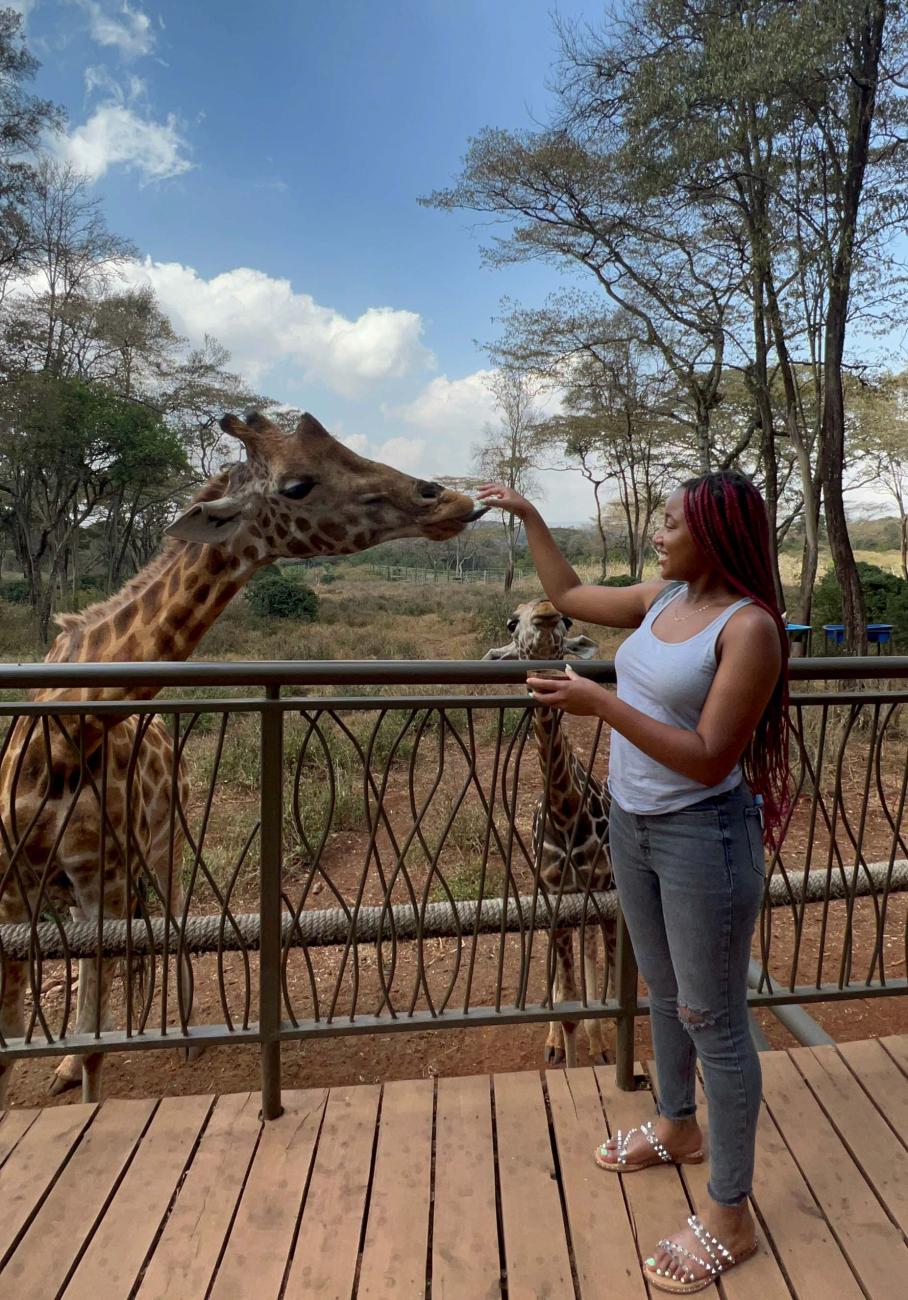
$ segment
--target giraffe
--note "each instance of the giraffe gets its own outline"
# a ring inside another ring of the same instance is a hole
[[[540,877],[549,891],[569,893],[612,888],[612,881],[607,839],[610,798],[604,785],[587,771],[575,754],[561,724],[561,713],[541,706],[533,711],[534,738],[544,781],[548,780],[548,791],[541,796],[534,810],[533,842],[540,865]],[[507,622],[510,643],[487,651],[485,660],[513,659],[540,660],[564,659],[568,655],[589,659],[597,652],[597,644],[584,635],[568,636],[573,622],[544,597],[537,597],[516,607]],[[564,928],[555,932],[555,1001],[579,1001],[574,965],[573,930]],[[552,1022],[549,1026],[544,1058],[547,1064],[576,1065],[576,1022]],[[584,928],[583,955],[587,996],[593,996],[601,985],[597,978],[597,923],[591,922]],[[591,1059],[598,1064],[606,1061],[603,1019],[589,1019],[584,1023]],[[601,922],[606,964],[606,991],[613,978],[616,936],[615,920]]]
[[[350,554],[389,539],[416,536],[445,541],[486,511],[463,494],[363,458],[333,438],[313,416],[304,413],[294,433],[286,433],[256,411],[244,419],[225,415],[220,426],[244,445],[246,457],[211,478],[169,528],[161,552],[111,599],[59,620],[61,630],[46,659],[52,663],[184,660],[255,570],[277,558]],[[183,842],[176,810],[184,806],[189,788],[163,720],[131,717],[119,722],[71,714],[35,719],[22,716],[13,724],[0,755],[0,923],[23,923],[51,908],[57,916],[67,907],[76,918],[124,917],[137,879],[150,886],[174,917],[181,911],[180,859]],[[115,961],[81,960],[74,1033],[91,1034],[109,1027],[108,1002]],[[6,960],[0,968],[0,1029],[4,1041],[23,1035],[28,963]],[[50,1089],[59,1093],[80,1083],[87,1101],[100,1097],[101,1053],[65,1057]],[[41,689],[33,698],[43,702],[154,698],[157,686],[130,688]],[[177,981],[184,1011],[188,1006],[188,957]],[[12,1065],[0,1055],[0,1107]]]

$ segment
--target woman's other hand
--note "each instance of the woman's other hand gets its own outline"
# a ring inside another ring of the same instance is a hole
[[[524,519],[533,508],[530,502],[510,487],[495,483],[487,483],[480,486],[474,494],[476,500],[493,508],[499,508],[520,518]]]
[[[572,714],[586,716],[601,715],[609,695],[605,689],[589,679],[578,675],[567,665],[564,677],[543,677],[528,675],[527,684],[533,696],[540,704]]]

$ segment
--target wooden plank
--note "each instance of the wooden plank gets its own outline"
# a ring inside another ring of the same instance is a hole
[[[726,1300],[790,1300],[792,1293],[759,1221],[755,1219],[755,1225],[758,1248],[756,1253],[739,1268],[734,1268],[723,1276],[722,1285]],[[695,1212],[699,1214],[708,1203],[709,1161],[702,1164],[680,1166],[680,1175]],[[701,1080],[697,1079],[698,1120],[705,1134],[707,1125],[707,1103]],[[658,1082],[654,1062],[647,1062],[647,1072],[653,1085],[654,1095],[658,1098]]]
[[[187,1300],[201,1300],[206,1294],[226,1238],[262,1128],[259,1113],[260,1095],[248,1093],[219,1098],[137,1293],[140,1300],[172,1300],[175,1295]]]
[[[883,1047],[900,1068],[904,1074],[908,1075],[908,1035],[888,1036],[879,1040]]]
[[[380,1090],[376,1085],[331,1089],[285,1293],[288,1300],[304,1297],[313,1300],[345,1300],[352,1295],[371,1168]]]
[[[425,1293],[432,1164],[432,1142],[434,1099],[434,1085],[431,1080],[386,1083],[384,1087],[372,1184],[357,1294],[363,1300],[421,1300]]]
[[[490,1085],[488,1075],[437,1080],[435,1204],[433,1226],[432,1293],[435,1300],[460,1300],[463,1296],[483,1300],[496,1300],[500,1295],[500,1261],[498,1244]]]
[[[684,1227],[691,1212],[684,1185],[676,1167],[665,1165],[626,1175],[619,1175],[636,1229],[639,1254],[642,1260],[654,1254],[659,1240]],[[616,1087],[614,1067],[596,1067],[595,1072],[603,1100],[610,1134],[620,1128],[625,1131],[655,1117],[654,1097],[649,1091],[623,1092]],[[715,1300],[719,1293],[714,1282],[698,1294]]]
[[[896,1136],[904,1143],[908,1143],[908,1081],[881,1043],[875,1040],[862,1040],[837,1044],[837,1049],[875,1105],[888,1121]]]
[[[26,1133],[40,1113],[38,1109],[17,1108],[12,1110],[0,1113],[0,1165],[1,1167],[16,1146],[21,1137]]]
[[[95,1300],[99,1295],[126,1296],[130,1294],[210,1111],[213,1100],[211,1096],[181,1096],[162,1100],[116,1193],[65,1291],[66,1300]]]
[[[128,1165],[157,1104],[154,1100],[137,1101],[109,1100],[99,1107],[96,1116],[19,1243],[2,1275],[3,1284],[12,1294],[50,1297],[58,1294],[102,1216],[106,1205]]]
[[[574,1294],[564,1221],[556,1181],[556,1172],[540,1076],[535,1073],[495,1074],[493,1080],[508,1300],[573,1300]]]
[[[283,1094],[284,1112],[279,1118],[265,1124],[247,1177],[243,1194],[211,1293],[212,1300],[266,1300],[279,1295],[299,1218],[328,1095],[325,1089],[288,1091]]]
[[[641,1271],[633,1232],[618,1176],[598,1168],[593,1157],[594,1150],[608,1135],[596,1080],[591,1067],[549,1071],[545,1076],[566,1204],[576,1272],[582,1300],[644,1300],[647,1293]]]
[[[758,1128],[758,1146],[753,1199],[797,1300],[862,1300],[863,1294],[823,1215],[765,1105],[761,1110]]]
[[[0,1220],[0,1268],[41,1203],[61,1167],[94,1115],[95,1106],[90,1103],[44,1109],[21,1138],[0,1170],[0,1206],[4,1207]]]
[[[908,1150],[894,1140],[889,1126],[855,1079],[834,1047],[792,1049],[789,1054],[854,1160],[885,1206],[890,1217],[898,1223],[904,1233],[908,1233]],[[908,1083],[902,1090],[908,1092]]]
[[[817,1103],[803,1083],[792,1061],[782,1052],[763,1054],[764,1097],[774,1120],[862,1286],[870,1300],[891,1300],[893,1279],[908,1275],[908,1249],[898,1229],[891,1222]]]

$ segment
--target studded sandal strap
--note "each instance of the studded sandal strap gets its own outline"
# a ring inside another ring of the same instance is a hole
[[[652,1121],[647,1121],[640,1127],[640,1131],[663,1162],[668,1163],[674,1163],[673,1159],[664,1145],[655,1133]]]
[[[734,1265],[735,1261],[733,1256],[723,1244],[707,1230],[697,1216],[690,1216],[687,1224],[711,1261],[710,1275],[714,1277],[728,1268]]]

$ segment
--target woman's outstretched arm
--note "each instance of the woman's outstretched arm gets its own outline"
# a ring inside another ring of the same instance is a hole
[[[477,489],[476,500],[514,514],[523,521],[527,540],[533,562],[547,597],[560,611],[572,618],[602,625],[622,628],[639,626],[656,595],[667,585],[663,580],[644,582],[630,587],[618,588],[585,585],[560,551],[550,531],[535,506],[511,488],[490,482]]]

